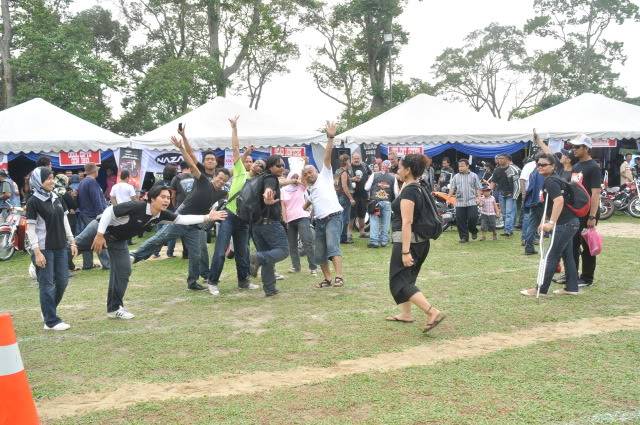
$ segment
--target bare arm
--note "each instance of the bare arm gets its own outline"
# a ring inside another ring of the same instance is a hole
[[[237,129],[237,123],[239,116],[232,118],[234,119],[229,118],[229,122],[231,126],[232,132],[231,145],[232,143],[232,155],[234,165],[240,158],[240,146]]]
[[[534,128],[533,130],[533,137],[534,141],[541,150],[546,154],[550,154],[551,152],[550,148],[540,139]]]
[[[190,169],[192,174],[195,179],[200,179],[201,173],[197,166],[197,162],[195,156],[191,156],[187,150],[188,144],[187,140],[183,137],[181,141],[174,136],[172,136],[171,141],[181,152]]]
[[[117,206],[117,198],[115,196],[111,196],[110,198],[111,202],[111,204],[115,206],[116,204]]]
[[[340,176],[341,185],[344,195],[348,197],[350,201],[353,201],[353,198],[350,192],[349,184],[348,179],[347,172],[343,172]]]
[[[328,139],[325,150],[324,159],[324,167],[331,167],[331,160],[332,156],[333,144],[337,128],[335,123],[327,121],[326,126],[326,130]]]
[[[413,201],[406,199],[402,199],[400,205],[402,221],[402,261],[406,268],[413,265],[414,261],[410,254],[410,250],[412,231],[413,216],[415,204]]]

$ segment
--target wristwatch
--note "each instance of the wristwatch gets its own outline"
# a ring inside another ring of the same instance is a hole
[[[592,215],[588,216],[588,219],[591,220],[596,219],[596,217],[594,216],[590,216]]]

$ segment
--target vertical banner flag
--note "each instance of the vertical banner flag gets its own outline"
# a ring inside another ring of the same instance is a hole
[[[363,160],[368,164],[373,164],[375,161],[375,159],[377,151],[377,145],[373,144],[364,144],[364,143],[360,145],[363,156]]]
[[[101,156],[99,151],[88,151],[70,152],[60,151],[59,154],[59,163],[61,167],[70,166],[82,166],[89,163],[101,164]]]
[[[409,154],[422,154],[424,153],[422,145],[388,145],[388,153],[395,153],[399,156],[402,157]]]
[[[119,170],[128,170],[130,174],[130,178],[129,183],[133,185],[139,191],[143,182],[144,176],[142,168],[142,150],[131,148],[120,148],[119,165]]]

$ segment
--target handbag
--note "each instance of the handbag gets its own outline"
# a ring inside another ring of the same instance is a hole
[[[596,256],[602,252],[602,247],[603,247],[601,235],[598,233],[595,227],[591,228],[587,228],[582,231],[581,236],[586,242],[589,248],[590,256]]]

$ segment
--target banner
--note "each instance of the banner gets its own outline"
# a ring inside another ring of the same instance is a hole
[[[373,164],[375,161],[375,159],[378,147],[374,144],[364,144],[364,143],[360,145],[361,150],[363,154],[363,159],[365,163],[369,164]]]
[[[90,151],[68,152],[61,151],[59,154],[59,164],[61,167],[72,166],[81,166],[90,163],[101,164],[101,156],[99,151]]]
[[[284,157],[304,157],[306,149],[303,147],[271,147],[271,155],[280,155]]]
[[[144,176],[142,166],[142,150],[131,148],[121,148],[119,154],[119,160],[118,164],[120,170],[128,170],[130,174],[129,183],[133,185],[138,190],[140,190],[143,182]]]
[[[0,169],[8,172],[8,155],[6,154],[0,154]]]
[[[410,154],[422,154],[424,153],[422,145],[389,145],[388,149],[389,153],[395,153],[399,156],[404,156]]]
[[[233,152],[229,150],[225,150],[224,161],[224,168],[229,169],[229,170],[233,169]]]
[[[592,147],[595,148],[613,148],[617,147],[617,139],[592,139]]]
[[[144,150],[142,152],[142,169],[145,172],[151,172],[155,174],[162,173],[165,166],[168,165],[174,165],[179,168],[179,166],[183,159],[181,152],[177,151],[166,151]],[[200,152],[195,151],[195,154],[198,161],[200,161]]]

